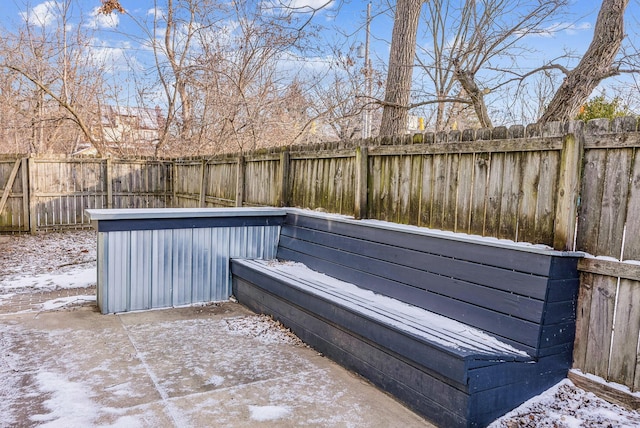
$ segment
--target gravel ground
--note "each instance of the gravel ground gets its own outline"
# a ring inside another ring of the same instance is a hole
[[[64,301],[65,296],[95,294],[95,283],[85,280],[76,282],[82,286],[74,288],[74,277],[95,273],[96,253],[96,231],[75,231],[73,232],[40,234],[35,236],[27,235],[0,236],[0,314],[4,307],[13,310],[46,310],[51,307],[43,307],[43,301],[50,301],[53,295]],[[640,427],[640,413],[628,410],[605,401],[577,387],[568,380],[564,381],[491,424],[492,428],[539,427],[569,428],[578,427]],[[26,307],[16,307],[16,301],[31,301]]]

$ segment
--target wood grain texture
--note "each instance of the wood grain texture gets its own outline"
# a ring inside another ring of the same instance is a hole
[[[638,339],[640,332],[640,290],[640,281],[620,280],[618,292],[615,319],[611,349],[611,359],[609,365],[609,375],[606,380],[625,385],[634,385],[638,344]]]
[[[640,260],[640,221],[637,219],[640,212],[640,151],[637,147],[634,151],[633,164],[633,169],[631,170],[630,181],[629,198],[626,213],[626,230],[625,243],[623,251],[623,258],[630,260]]]
[[[588,339],[585,362],[584,368],[586,372],[591,373],[606,379],[608,375],[609,360],[612,335],[611,334],[613,326],[616,295],[617,279],[609,277],[596,276],[593,280],[591,299],[590,314],[588,328]]]
[[[595,381],[574,370],[573,370],[568,373],[568,377],[576,386],[592,393],[608,401],[622,406],[631,410],[636,410],[640,409],[640,397],[635,396],[620,390],[619,388],[615,388]]]

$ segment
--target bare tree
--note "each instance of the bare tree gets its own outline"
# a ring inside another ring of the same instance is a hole
[[[419,50],[417,57],[420,73],[427,77],[427,84],[417,89],[418,96],[424,99],[415,102],[411,107],[416,107],[427,103],[436,106],[434,129],[441,130],[453,125],[454,119],[450,112],[462,110],[458,108],[447,109],[447,106],[468,105],[475,114],[475,120],[480,127],[492,127],[492,122],[485,99],[486,95],[498,92],[512,82],[513,73],[519,70],[519,58],[532,55],[526,44],[526,37],[544,30],[550,19],[559,19],[567,0],[555,0],[544,2],[525,0],[512,1],[504,0],[467,0],[461,3],[444,0],[430,0],[427,4],[423,22],[425,30],[424,37],[429,43]]]
[[[13,76],[14,81],[20,82],[21,92],[14,94],[18,97],[11,102],[15,117],[23,117],[24,123],[20,127],[23,139],[30,141],[28,151],[36,153],[51,151],[72,153],[83,140],[90,143],[99,151],[103,150],[101,143],[91,131],[95,119],[96,98],[101,91],[102,74],[88,51],[89,36],[82,25],[70,26],[72,0],[48,2],[47,20],[43,21],[29,11],[24,14],[22,24],[14,33],[7,29],[0,46],[0,66]]]
[[[603,0],[594,29],[594,35],[591,43],[578,65],[572,71],[567,71],[565,79],[546,109],[539,122],[572,120],[576,115],[580,106],[585,102],[599,83],[606,78],[620,74],[622,70],[614,64],[624,38],[624,13],[629,0]]]

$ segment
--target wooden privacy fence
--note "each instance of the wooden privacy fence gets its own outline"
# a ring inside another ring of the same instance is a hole
[[[557,249],[573,249],[593,255],[579,263],[582,277],[579,303],[574,368],[627,386],[634,391],[640,390],[640,358],[638,354],[640,325],[640,137],[635,118],[545,125],[421,134],[399,138],[289,147],[208,158],[194,158],[159,161],[143,160],[89,159],[0,158],[0,225],[0,232],[86,226],[83,208],[145,207],[292,206],[519,241],[550,245]]]
[[[106,158],[71,158],[62,156],[32,157],[0,158],[0,194],[5,205],[0,204],[0,231],[7,232],[38,231],[71,228],[80,228],[89,226],[83,211],[88,208],[153,208],[170,206],[173,195],[172,161],[126,160]]]
[[[473,141],[471,133],[457,133],[458,139],[450,142],[451,134],[431,136],[431,141],[414,143],[411,137],[392,145],[383,145],[374,140],[362,146],[342,143],[295,147],[213,159],[184,159],[175,161],[175,206],[192,207],[225,206],[294,206],[447,230],[550,245],[564,248],[573,245],[582,144],[574,134],[543,132],[538,128],[515,127],[509,130],[502,128],[494,131],[494,139]]]

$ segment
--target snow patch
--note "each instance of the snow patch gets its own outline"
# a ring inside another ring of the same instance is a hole
[[[53,299],[42,303],[42,310],[46,311],[59,309],[68,305],[76,303],[92,302],[96,301],[96,295],[78,295],[76,296],[71,296]]]
[[[48,394],[49,398],[42,403],[50,412],[47,414],[37,414],[30,417],[33,422],[43,423],[43,427],[89,426],[100,409],[91,399],[93,395],[91,390],[84,385],[73,382],[57,374],[51,372],[44,371],[37,373],[36,377],[40,391]]]
[[[631,395],[640,398],[640,391],[632,392],[629,387],[624,385],[613,382],[609,382],[602,378],[593,374],[585,373],[578,369],[570,370],[580,376],[584,377],[592,381],[608,387],[622,392],[626,394]]]
[[[95,265],[89,265],[70,269],[63,273],[41,274],[10,279],[0,280],[0,292],[14,291],[26,289],[51,290],[85,288],[96,285],[97,279],[97,271]]]
[[[303,264],[294,262],[269,260],[271,261],[254,261],[270,270],[280,272],[285,276],[304,280],[301,286],[307,288],[317,295],[333,300],[339,299],[340,304],[356,312],[373,317],[384,316],[386,322],[397,328],[454,349],[460,349],[475,353],[486,353],[493,354],[497,351],[528,358],[526,352],[517,349],[480,330],[454,320],[405,303],[401,301],[363,289],[354,285],[312,270]]]
[[[217,387],[223,384],[225,380],[225,378],[221,376],[213,375],[208,379],[207,384],[212,386]]]
[[[249,406],[250,414],[252,420],[259,421],[271,421],[281,419],[287,417],[292,413],[291,409],[287,407],[277,406]]]

